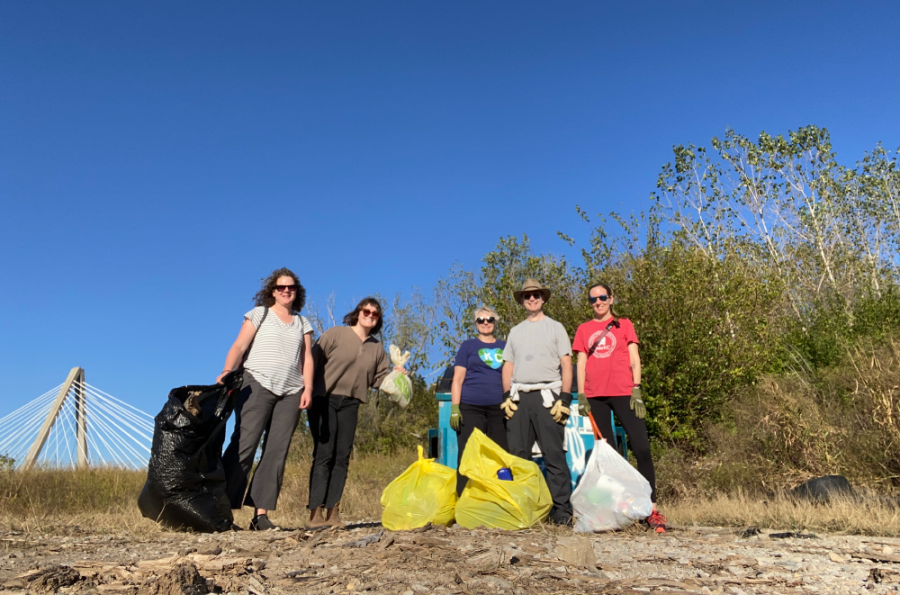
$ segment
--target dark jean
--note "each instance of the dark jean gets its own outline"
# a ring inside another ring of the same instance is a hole
[[[532,460],[532,446],[536,441],[541,451],[547,471],[547,484],[552,497],[554,510],[551,511],[551,516],[558,514],[564,517],[572,517],[571,496],[571,476],[563,447],[565,432],[565,426],[554,421],[549,409],[544,406],[541,391],[532,392],[519,392],[518,409],[507,422],[509,453],[527,460]]]
[[[459,407],[462,420],[457,436],[458,446],[458,469],[466,444],[474,429],[478,428],[503,449],[508,451],[507,440],[507,435],[504,416],[499,404],[484,406],[464,403],[460,403]],[[457,494],[461,494],[468,480],[465,476],[457,473]]]
[[[652,459],[648,434],[645,422],[637,417],[630,407],[630,395],[628,396],[602,397],[592,397],[588,399],[592,415],[602,436],[612,441],[611,445],[615,446],[610,411],[614,412],[619,422],[626,432],[629,448],[634,454],[639,472],[651,485],[651,501],[656,503],[656,492],[655,469]]]
[[[310,474],[308,509],[313,510],[323,505],[328,509],[333,508],[341,499],[348,473],[349,462],[356,431],[360,401],[352,396],[333,395],[315,396],[308,412],[309,424],[314,443],[313,462]]]
[[[280,397],[260,385],[249,372],[244,372],[244,386],[239,395],[235,409],[235,426],[230,443],[222,457],[226,475],[226,491],[232,508],[237,509],[244,505],[267,510],[275,510],[282,483],[289,446],[300,417],[300,393]],[[262,452],[248,490],[247,480],[253,464],[256,450],[264,433]]]

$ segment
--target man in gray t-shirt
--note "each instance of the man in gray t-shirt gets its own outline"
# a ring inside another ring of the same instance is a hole
[[[572,380],[571,343],[563,326],[543,313],[543,304],[550,298],[550,290],[542,287],[535,279],[528,279],[513,296],[529,312],[526,320],[515,326],[510,332],[503,355],[504,363],[502,374],[505,400],[501,406],[506,412],[509,453],[530,460],[532,447],[536,440],[542,452],[547,470],[547,482],[553,501],[549,521],[560,524],[570,524],[572,520],[571,495],[571,478],[563,447],[565,428],[572,396],[570,391]]]

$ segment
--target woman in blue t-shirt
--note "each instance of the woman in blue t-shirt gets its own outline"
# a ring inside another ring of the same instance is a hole
[[[504,415],[500,407],[503,393],[501,372],[503,364],[503,351],[507,342],[495,338],[494,333],[499,315],[491,308],[483,305],[475,313],[477,337],[463,342],[455,358],[453,379],[451,387],[451,410],[450,425],[457,432],[458,446],[458,467],[467,442],[474,429],[478,428],[503,449],[508,450]],[[458,473],[457,492],[461,494],[468,479]]]

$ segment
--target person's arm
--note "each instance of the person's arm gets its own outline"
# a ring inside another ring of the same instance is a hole
[[[320,369],[333,349],[334,342],[332,329],[329,329],[319,336],[312,349],[312,353],[315,369]]]
[[[311,337],[311,333],[307,333],[303,335],[303,352],[302,356],[303,364],[302,373],[304,381],[304,388],[299,407],[301,409],[307,409],[311,403],[314,379],[315,365],[312,353]]]
[[[571,393],[572,379],[572,366],[571,355],[565,355],[560,358],[562,390],[562,392]]]
[[[245,319],[242,325],[237,338],[228,352],[222,372],[217,376],[216,381],[217,385],[221,383],[222,378],[239,366],[248,348],[254,339],[257,329],[249,320]]]
[[[583,352],[578,352],[577,361],[577,383],[578,393],[585,393],[585,378],[586,370],[587,354]]]
[[[455,366],[453,378],[451,386],[451,404],[456,405],[460,404],[461,400],[461,390],[466,374],[466,368],[461,366]]]
[[[509,392],[511,388],[511,380],[513,376],[514,363],[510,361],[505,361],[503,365],[502,372],[502,383],[504,392]]]
[[[639,348],[637,343],[630,343],[628,346],[629,356],[632,372],[634,384],[638,386],[641,384],[641,363],[639,353]]]

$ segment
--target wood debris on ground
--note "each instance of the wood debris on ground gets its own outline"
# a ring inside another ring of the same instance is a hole
[[[286,593],[339,594],[351,593],[448,594],[512,593],[517,595],[577,593],[632,594],[652,592],[708,594],[717,593],[894,593],[900,585],[900,557],[893,554],[900,541],[881,538],[878,542],[858,536],[823,536],[772,540],[763,532],[745,533],[699,528],[684,529],[663,535],[638,531],[583,536],[564,529],[539,529],[517,532],[427,526],[413,531],[389,532],[376,523],[365,523],[345,530],[241,532],[208,535],[167,532],[113,535],[71,530],[61,535],[0,532],[0,592],[147,595],[204,595],[208,593],[275,595]]]

